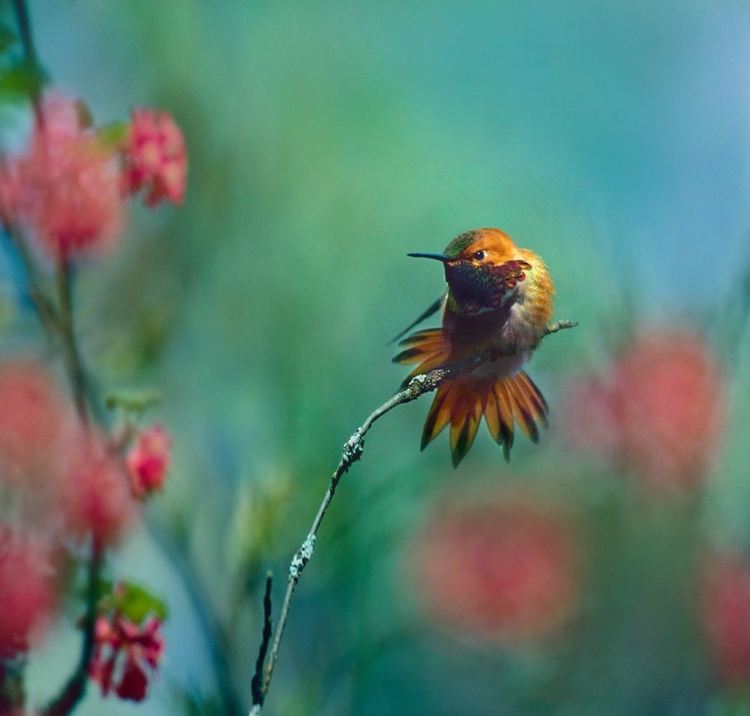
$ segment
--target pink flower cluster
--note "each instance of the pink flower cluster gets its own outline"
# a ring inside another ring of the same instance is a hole
[[[705,569],[703,589],[703,626],[709,653],[723,682],[730,685],[750,685],[750,566],[738,553],[714,557]]]
[[[29,357],[0,361],[0,486],[6,485],[49,532],[54,526],[68,537],[83,538],[92,531],[103,545],[116,543],[135,515],[133,496],[141,500],[163,487],[171,461],[171,437],[163,426],[155,425],[138,433],[126,457],[122,459],[97,428],[81,426],[70,406],[66,404],[44,366]]]
[[[41,106],[41,120],[35,123],[28,150],[19,156],[4,159],[0,165],[0,217],[5,224],[23,231],[51,263],[110,252],[115,247],[123,230],[125,217],[124,197],[146,188],[146,204],[152,206],[163,199],[180,205],[184,196],[187,167],[187,155],[182,133],[168,114],[144,109],[134,110],[131,123],[120,146],[107,141],[91,124],[83,105],[57,92],[51,92],[44,97]]]
[[[0,484],[11,489],[29,526],[37,525],[49,538],[61,543],[68,539],[80,540],[93,532],[103,546],[116,543],[134,517],[135,505],[130,492],[126,470],[120,457],[113,453],[104,435],[94,427],[81,425],[70,405],[66,404],[44,366],[29,358],[0,361]]]
[[[30,485],[34,490],[43,485],[49,470],[54,468],[57,450],[63,440],[67,422],[65,405],[52,380],[41,364],[27,356],[20,359],[9,359],[0,363],[0,464],[3,481],[15,487]]]
[[[571,443],[579,449],[630,469],[643,478],[644,484],[659,490],[681,490],[694,486],[704,477],[719,446],[725,420],[725,390],[722,372],[706,344],[695,335],[674,330],[651,330],[641,334],[615,359],[604,377],[585,377],[575,384],[561,412],[566,416],[564,426]]]
[[[98,616],[95,629],[95,648],[89,671],[90,677],[100,685],[102,693],[105,697],[113,690],[119,698],[128,700],[141,701],[146,697],[149,678],[158,668],[164,652],[164,641],[161,621],[154,616],[146,618],[142,624],[135,624],[116,611],[106,616]]]
[[[43,364],[27,356],[0,360],[0,507],[10,523],[0,522],[0,678],[3,682],[4,660],[20,658],[55,615],[66,583],[59,575],[81,545],[93,542],[95,554],[116,544],[133,520],[138,502],[163,487],[171,460],[171,439],[165,428],[157,425],[138,433],[127,455],[129,427],[119,442],[77,412],[57,388],[55,380]],[[66,293],[50,300],[45,282],[36,280],[36,260],[26,253],[27,246],[40,257],[42,267],[58,269],[60,277],[67,280],[69,263],[112,251],[125,228],[125,200],[143,190],[148,207],[163,201],[181,204],[185,193],[187,157],[183,134],[168,114],[146,109],[133,110],[131,123],[96,129],[84,104],[52,90],[35,103],[34,121],[26,148],[14,156],[0,155],[0,223],[30,264],[29,277],[46,327],[68,337]],[[163,650],[161,618],[151,617],[135,623],[123,600],[96,621],[96,645],[89,671],[105,695],[112,690],[121,698],[139,701],[145,698],[149,677],[159,665]]]
[[[162,489],[171,463],[171,437],[164,427],[160,425],[155,425],[139,433],[127,456],[127,465],[131,481],[131,486],[133,493],[138,499],[142,499],[154,492]]]
[[[187,153],[182,133],[168,113],[145,109],[137,109],[132,111],[132,121],[126,139],[124,180],[127,193],[134,194],[146,188],[145,204],[152,206],[163,200],[179,205],[183,202],[186,182],[187,162]]]
[[[418,537],[412,573],[424,608],[438,623],[452,630],[505,644],[514,644],[539,640],[558,632],[572,612],[579,590],[579,552],[572,524],[561,514],[545,510],[527,500],[512,499],[507,494],[475,503],[447,503],[433,512],[426,526]]]
[[[35,125],[27,154],[6,161],[0,172],[0,215],[5,223],[23,227],[39,249],[48,259],[55,263],[66,257],[106,253],[116,244],[124,224],[124,208],[120,192],[120,172],[117,157],[98,137],[92,128],[83,126],[78,105],[59,94],[54,93],[45,97],[41,107],[45,123]]]
[[[80,430],[69,445],[65,457],[62,488],[58,503],[65,518],[65,530],[73,537],[82,539],[91,532],[101,545],[108,546],[118,542],[136,515],[136,506],[130,493],[126,471],[119,456],[113,453],[104,436],[94,428]]]
[[[29,641],[40,634],[57,608],[59,597],[54,570],[54,556],[47,545],[0,523],[0,611],[0,660],[9,659],[28,648]]]
[[[12,496],[15,514],[23,525],[23,531],[0,525],[0,658],[25,649],[28,642],[53,617],[59,600],[59,558],[70,545],[80,543],[92,533],[103,548],[115,544],[132,522],[137,510],[134,495],[141,499],[163,486],[170,460],[170,438],[164,427],[156,425],[140,433],[126,458],[121,457],[98,428],[81,425],[71,406],[64,401],[46,368],[31,358],[17,358],[0,361],[0,491]],[[124,646],[133,641],[128,653],[139,654],[137,647],[146,649],[147,663],[153,661],[143,639],[159,640],[156,627],[148,624],[137,637],[133,626],[119,618],[111,624],[110,645],[113,633]],[[138,694],[142,673],[129,661],[118,688],[129,694]]]

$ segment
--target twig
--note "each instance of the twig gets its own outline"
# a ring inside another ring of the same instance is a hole
[[[96,613],[99,596],[99,582],[104,560],[104,548],[94,531],[92,533],[91,557],[88,565],[86,595],[86,605],[83,620],[83,639],[79,661],[76,667],[59,696],[43,711],[44,716],[64,716],[72,711],[85,695],[88,681],[88,671],[95,644]],[[88,409],[93,403],[93,397],[89,394],[85,377],[85,370],[75,334],[72,305],[72,292],[70,270],[66,260],[61,260],[57,270],[57,277],[59,312],[59,330],[65,350],[67,370],[71,382],[74,400],[79,418],[84,427],[88,426]]]
[[[77,411],[81,420],[84,425],[88,424],[87,397],[87,384],[85,370],[76,339],[74,330],[72,304],[72,293],[70,267],[66,259],[61,259],[57,269],[57,282],[59,299],[61,326],[61,332],[65,350],[67,367]]]
[[[26,694],[23,676],[26,665],[26,656],[17,656],[0,660],[0,714],[14,714],[23,712],[26,698]]]
[[[579,323],[568,319],[567,319],[565,320],[559,321],[553,324],[546,329],[544,335],[549,335],[557,332],[564,329],[575,328]]]
[[[60,332],[62,327],[57,308],[41,288],[41,282],[37,268],[26,244],[11,224],[3,221],[2,228],[15,248],[26,275],[28,293],[41,320],[41,324],[49,337],[54,332]]]
[[[146,515],[145,524],[151,537],[176,571],[182,581],[201,629],[206,638],[210,660],[213,666],[218,689],[222,716],[238,716],[245,712],[233,682],[229,661],[229,650],[226,633],[218,622],[211,608],[210,601],[202,586],[201,580],[187,556],[185,548],[173,536],[169,530],[165,530],[153,519]]]
[[[103,564],[104,552],[95,535],[92,539],[92,553],[88,568],[88,579],[83,628],[83,643],[79,660],[75,670],[66,683],[60,695],[49,704],[42,712],[43,716],[64,716],[71,713],[85,695],[88,682],[88,671],[95,644],[96,609],[99,595],[98,588],[99,580]]]
[[[30,66],[34,67],[35,69],[39,67],[38,59],[33,39],[29,15],[25,0],[13,0],[13,8],[26,60]]]
[[[470,372],[482,364],[492,362],[501,357],[517,354],[517,349],[509,350],[490,350],[455,364],[448,364],[412,378],[404,388],[370,414],[344,445],[341,458],[307,536],[291,561],[287,586],[266,665],[262,688],[262,697],[259,701],[254,698],[248,716],[258,716],[271,683],[292,599],[302,572],[313,555],[318,530],[332,500],[341,477],[361,458],[364,448],[364,437],[375,421],[399,405],[413,401],[422,395],[435,390],[447,379],[466,372]],[[579,323],[569,320],[563,320],[549,326],[545,331],[544,336],[566,329],[575,327]]]
[[[33,39],[30,17],[28,11],[25,0],[13,0],[13,9],[24,53],[26,65],[33,72],[38,74],[41,69]],[[41,107],[40,96],[40,88],[35,82],[32,87],[31,98],[37,123],[39,127],[44,127],[44,120]]]
[[[272,579],[272,575],[269,571],[266,578],[266,584],[263,602],[264,620],[261,643],[257,659],[255,672],[251,683],[252,701],[253,705],[257,705],[262,707],[264,701],[265,693],[263,686],[263,668],[268,648],[272,635],[272,605],[271,601]]]
[[[88,426],[88,408],[94,409],[95,400],[88,390],[85,370],[75,334],[72,304],[72,292],[70,270],[66,262],[61,261],[57,273],[58,307],[52,302],[41,288],[37,267],[25,242],[10,226],[6,224],[5,229],[18,252],[29,282],[29,294],[33,301],[42,324],[50,338],[56,333],[61,340],[65,351],[67,370],[71,381],[74,400],[79,418],[84,426]],[[91,558],[88,564],[86,595],[86,607],[83,620],[83,640],[79,659],[75,669],[57,698],[53,700],[43,712],[47,716],[63,716],[70,713],[85,695],[87,685],[89,664],[94,648],[94,638],[98,597],[98,586],[104,559],[104,550],[96,536],[92,534]],[[24,7],[23,2],[15,2],[16,9]]]

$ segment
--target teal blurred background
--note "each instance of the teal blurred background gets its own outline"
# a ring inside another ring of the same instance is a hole
[[[519,438],[509,466],[483,429],[464,464],[452,471],[445,435],[422,454],[419,443],[428,398],[400,408],[373,428],[363,460],[343,480],[296,595],[266,714],[716,714],[736,703],[715,681],[683,585],[702,546],[743,545],[750,539],[747,419],[748,351],[745,322],[750,221],[750,9],[745,2],[496,2],[446,3],[253,2],[32,0],[30,7],[40,58],[58,86],[86,99],[98,123],[126,117],[133,105],[171,110],[186,135],[191,170],[184,209],[132,210],[129,231],[115,258],[90,263],[80,274],[78,319],[85,356],[106,389],[157,388],[163,396],[155,415],[173,432],[175,462],[166,491],[149,506],[148,523],[135,531],[113,564],[113,574],[151,584],[171,605],[165,665],[141,714],[222,713],[231,691],[246,705],[260,633],[262,585],[267,568],[277,575],[273,601],[278,610],[289,560],[308,529],[345,440],[368,413],[392,394],[405,374],[386,343],[441,293],[444,283],[439,267],[407,259],[407,251],[441,251],[454,236],[473,227],[498,226],[545,258],[557,285],[556,317],[580,320],[581,327],[546,339],[529,368],[551,405],[551,424],[538,447]],[[611,469],[595,470],[570,451],[561,433],[561,399],[573,377],[599,367],[644,324],[692,327],[708,336],[726,369],[732,416],[713,476],[699,497],[646,509]],[[442,628],[421,609],[413,544],[437,502],[507,489],[535,494],[576,514],[583,563],[594,564],[564,635],[547,644],[512,650]],[[64,625],[31,662],[32,691],[41,701],[63,681],[77,635]],[[130,713],[134,706],[100,699],[93,689],[80,714]],[[5,336],[25,336],[23,312],[7,320]]]

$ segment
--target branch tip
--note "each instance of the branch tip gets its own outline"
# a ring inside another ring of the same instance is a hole
[[[272,572],[268,570],[266,578],[265,591],[263,601],[263,610],[264,616],[261,645],[260,646],[253,678],[251,683],[252,703],[253,710],[256,706],[262,707],[267,689],[263,682],[263,670],[268,649],[272,634],[272,603],[271,596],[273,577]]]

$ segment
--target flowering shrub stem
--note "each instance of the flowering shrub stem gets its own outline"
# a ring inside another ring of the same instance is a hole
[[[66,262],[61,262],[57,271],[58,307],[48,299],[39,284],[38,272],[25,242],[13,232],[9,231],[26,270],[30,285],[30,293],[37,309],[42,323],[50,335],[56,333],[64,346],[67,370],[71,382],[77,413],[84,424],[88,424],[88,409],[94,401],[88,393],[84,366],[75,335],[72,306],[72,290],[70,269]],[[88,678],[87,672],[94,646],[94,630],[98,597],[98,585],[103,564],[104,552],[96,537],[92,535],[91,557],[88,564],[86,606],[83,622],[83,639],[80,658],[74,672],[69,679],[60,695],[54,699],[43,712],[47,716],[62,716],[71,713],[85,694]]]
[[[22,51],[19,87],[27,96],[33,108],[34,124],[28,152],[8,159],[0,157],[1,202],[0,228],[6,231],[17,252],[27,278],[26,287],[48,342],[61,350],[77,416],[91,458],[100,439],[100,432],[109,422],[96,386],[85,369],[74,325],[72,268],[78,258],[111,250],[124,225],[123,171],[127,165],[128,194],[145,187],[149,206],[162,200],[182,204],[187,170],[187,155],[183,134],[169,113],[143,109],[134,112],[131,124],[122,130],[131,141],[111,147],[90,124],[94,123],[83,102],[74,103],[56,92],[41,94],[47,79],[36,50],[27,0],[10,0]],[[97,615],[101,600],[100,585],[106,546],[117,526],[105,503],[102,525],[85,524],[80,536],[90,535],[90,553],[86,563],[86,588],[80,657],[60,693],[40,712],[48,716],[62,716],[73,711],[85,695],[89,677],[96,679]],[[136,460],[138,499],[162,486],[169,460],[169,443],[166,431],[142,431]],[[120,459],[133,433],[130,429],[121,436],[105,435],[109,442],[105,463],[116,462],[121,470],[101,471],[98,466],[84,465],[91,492],[118,472],[132,474],[134,466]],[[231,682],[218,631],[214,630],[207,633],[214,654],[221,696],[229,714],[243,712]],[[141,700],[146,694],[146,676],[141,663],[129,661],[116,695]],[[19,703],[12,703],[14,713],[24,707],[22,674],[23,662],[19,661],[18,673],[8,674],[5,661],[0,666],[0,712],[5,713],[5,686],[18,683]],[[145,665],[156,671],[164,644],[156,617],[143,628],[152,646]],[[32,247],[54,266],[54,279],[48,278]],[[136,491],[136,485],[117,482],[119,493]],[[209,612],[204,598],[199,605],[203,613]],[[195,575],[183,574],[186,582],[195,581]]]
[[[364,450],[364,437],[375,421],[397,406],[413,401],[422,395],[436,390],[445,380],[465,372],[473,370],[482,364],[492,362],[503,356],[513,355],[513,351],[490,350],[455,364],[449,364],[413,377],[404,388],[370,414],[364,422],[345,443],[340,460],[306,538],[295,554],[290,564],[287,586],[265,669],[262,686],[258,692],[253,687],[253,702],[248,716],[259,716],[271,682],[292,599],[302,572],[312,556],[318,530],[332,500],[341,477],[360,459]],[[258,659],[259,664],[263,662],[268,640],[266,630],[270,622],[270,606],[268,604]],[[557,322],[546,329],[545,336],[577,326],[576,322],[565,320]],[[268,581],[264,607],[268,596]]]
[[[48,333],[57,332],[63,341],[65,348],[67,365],[72,385],[77,411],[82,422],[87,423],[85,372],[74,334],[70,269],[66,261],[62,260],[57,271],[59,309],[49,300],[41,289],[35,264],[25,243],[10,227],[5,227],[18,250],[29,280],[31,298],[36,306],[43,325]],[[70,713],[85,694],[88,679],[87,671],[93,650],[98,586],[103,560],[103,549],[93,534],[91,556],[88,566],[88,578],[83,643],[77,667],[61,693],[44,712],[48,716],[59,716]],[[13,8],[27,64],[30,70],[36,73],[41,72],[34,43],[29,15],[25,0],[13,0]],[[35,82],[31,95],[37,124],[42,127],[44,123],[40,100],[40,88]]]
[[[77,342],[75,336],[73,321],[71,277],[70,266],[66,260],[62,258],[57,269],[57,283],[59,296],[61,331],[66,357],[67,367],[77,411],[81,420],[84,424],[88,423],[86,380],[85,371]]]
[[[13,10],[19,30],[20,39],[23,47],[26,63],[29,69],[38,75],[41,70],[33,38],[29,13],[25,0],[12,0]],[[43,117],[41,109],[40,96],[40,87],[34,84],[31,97],[35,115],[38,124],[43,127]]]
[[[96,609],[98,601],[98,586],[103,564],[104,551],[97,539],[93,536],[91,557],[88,567],[88,579],[83,629],[84,633],[80,658],[76,669],[67,682],[60,695],[47,706],[42,712],[43,716],[65,716],[73,711],[76,706],[85,695],[88,682],[88,670],[94,647],[94,629],[96,622]]]
[[[0,660],[0,714],[7,714],[21,713],[25,702],[25,693],[23,677],[23,671],[25,667],[25,658],[13,660]]]
[[[60,696],[53,701],[44,712],[45,716],[64,716],[72,711],[85,694],[88,681],[88,670],[94,647],[94,633],[98,595],[98,586],[102,570],[104,554],[103,547],[96,535],[92,534],[91,556],[88,565],[86,595],[86,605],[83,621],[83,639],[80,658],[76,669],[66,684]],[[57,268],[57,281],[59,308],[59,331],[65,350],[67,370],[70,379],[77,412],[83,425],[88,425],[88,405],[91,401],[87,389],[85,370],[75,334],[73,318],[71,274],[69,264],[62,258]]]
[[[41,288],[41,282],[37,268],[32,258],[30,251],[13,226],[4,222],[2,228],[16,249],[27,278],[29,295],[40,318],[42,326],[50,339],[55,332],[60,332],[62,328],[56,306],[47,296]]]

